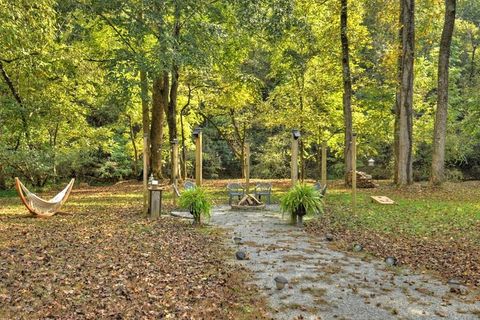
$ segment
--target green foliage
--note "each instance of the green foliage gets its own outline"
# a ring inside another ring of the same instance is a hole
[[[323,213],[323,201],[321,193],[316,189],[312,186],[300,183],[298,183],[288,191],[281,199],[280,205],[283,212],[287,212],[291,214],[293,221],[298,214],[299,216],[299,210],[304,210],[304,215],[313,215]]]
[[[151,104],[151,79],[163,71],[171,71],[172,64],[178,65],[180,76],[177,110],[181,110],[184,136],[187,153],[187,168],[193,168],[191,130],[198,125],[205,127],[205,178],[240,177],[244,144],[250,142],[252,150],[252,176],[266,178],[286,178],[289,174],[289,131],[294,128],[301,129],[307,177],[318,177],[318,150],[322,141],[328,141],[329,177],[343,177],[343,159],[342,76],[339,41],[339,3],[332,1],[285,0],[247,1],[167,0],[29,1],[0,0],[0,62],[5,75],[0,73],[0,176],[9,182],[16,174],[36,185],[47,183],[54,178],[76,177],[88,181],[112,181],[131,177],[139,173],[142,148],[142,107],[140,89],[140,72],[146,72],[149,89],[144,99]],[[393,113],[397,81],[398,33],[398,6],[382,0],[349,2],[348,30],[354,95],[352,100],[354,129],[358,134],[358,159],[377,159],[376,176],[390,178],[392,169]],[[479,128],[480,106],[480,56],[477,51],[480,44],[480,7],[477,0],[459,2],[450,63],[450,98],[446,158],[447,168],[461,170],[465,179],[480,178]],[[437,65],[443,10],[442,1],[422,0],[417,3],[415,80],[414,89],[414,169],[417,179],[426,179],[429,174],[434,114],[436,103]],[[162,151],[165,167],[169,160],[169,137],[165,133]],[[178,38],[172,34],[176,18],[181,19]]]
[[[195,187],[195,188],[184,190],[181,195],[179,199],[179,203],[182,208],[190,210],[194,218],[194,223],[200,224],[201,220],[201,216],[208,218],[210,217],[211,205],[212,207],[211,201],[203,188],[199,187]]]

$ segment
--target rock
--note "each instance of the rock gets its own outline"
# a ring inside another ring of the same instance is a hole
[[[353,251],[355,252],[359,252],[363,251],[363,246],[359,244],[355,244],[353,247]]]
[[[325,240],[329,241],[333,241],[334,239],[333,235],[328,233],[328,234],[325,235]]]
[[[282,290],[288,282],[288,281],[285,277],[281,276],[276,276],[274,279],[276,286],[278,290]]]
[[[468,294],[468,290],[467,289],[463,284],[461,280],[455,278],[451,278],[453,279],[448,280],[447,284],[449,285],[449,292],[461,295],[465,295]]]
[[[237,251],[236,254],[237,261],[238,260],[246,260],[247,258],[247,256],[245,252],[241,251]]]
[[[242,244],[241,243],[242,238],[237,236],[233,238],[234,243],[238,245]]]
[[[394,266],[398,265],[398,260],[394,257],[393,257],[390,256],[385,258],[385,263],[390,266]]]

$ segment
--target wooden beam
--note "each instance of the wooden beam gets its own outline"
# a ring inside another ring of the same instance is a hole
[[[196,136],[196,155],[195,172],[196,184],[199,188],[202,184],[202,155],[202,133],[203,132],[199,131]]]
[[[299,144],[298,139],[293,138],[292,136],[291,165],[291,178],[292,186],[293,186],[297,183],[298,179],[298,152]]]
[[[327,182],[327,144],[324,140],[324,142],[322,142],[321,167],[321,183],[323,187],[326,186]]]
[[[352,135],[351,147],[352,157],[351,156],[352,162],[352,206],[353,212],[355,215],[356,211],[356,190],[357,186],[356,184],[357,180],[356,173],[356,135],[354,132]]]
[[[172,153],[172,182],[174,187],[173,194],[173,204],[175,208],[177,205],[177,195],[174,189],[178,189],[178,170],[179,166],[178,161],[178,140],[174,139],[176,140],[171,141]]]
[[[245,143],[245,175],[246,191],[247,196],[250,192],[250,145],[249,143]]]
[[[148,134],[143,135],[143,211],[144,215],[148,214],[149,199],[148,182],[148,165],[149,161],[148,156],[149,143],[148,138],[149,140]]]

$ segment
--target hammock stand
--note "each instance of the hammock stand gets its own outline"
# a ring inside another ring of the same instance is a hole
[[[62,205],[66,202],[73,187],[75,179],[71,179],[69,183],[63,190],[50,200],[44,200],[28,190],[16,176],[15,181],[15,186],[21,200],[28,210],[35,216],[44,218],[52,216],[59,211]]]

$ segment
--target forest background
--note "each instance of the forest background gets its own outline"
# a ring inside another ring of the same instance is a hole
[[[345,171],[345,74],[342,68],[341,1],[271,0],[262,1],[232,0],[126,0],[37,0],[0,1],[0,188],[10,188],[16,175],[36,187],[73,177],[89,183],[104,183],[141,176],[144,132],[148,137],[152,171],[159,178],[170,178],[171,140],[178,139],[180,147],[181,178],[192,177],[194,157],[193,128],[202,127],[204,143],[204,178],[241,178],[245,143],[250,142],[252,153],[252,176],[256,178],[287,178],[290,174],[290,140],[292,128],[301,130],[302,176],[318,179],[321,142],[328,144],[328,174],[330,178],[343,178]],[[348,36],[351,89],[352,129],[358,134],[358,168],[368,170],[376,179],[392,179],[395,172],[394,133],[399,61],[400,3],[409,1],[363,0],[349,2],[345,32]],[[477,51],[480,44],[480,1],[470,0],[458,3],[450,56],[448,115],[446,132],[445,175],[448,180],[480,179],[480,58]],[[412,174],[414,180],[428,180],[430,175],[437,94],[439,52],[446,2],[438,0],[417,0],[415,8],[413,105]],[[369,158],[375,159],[375,168],[366,167]]]

